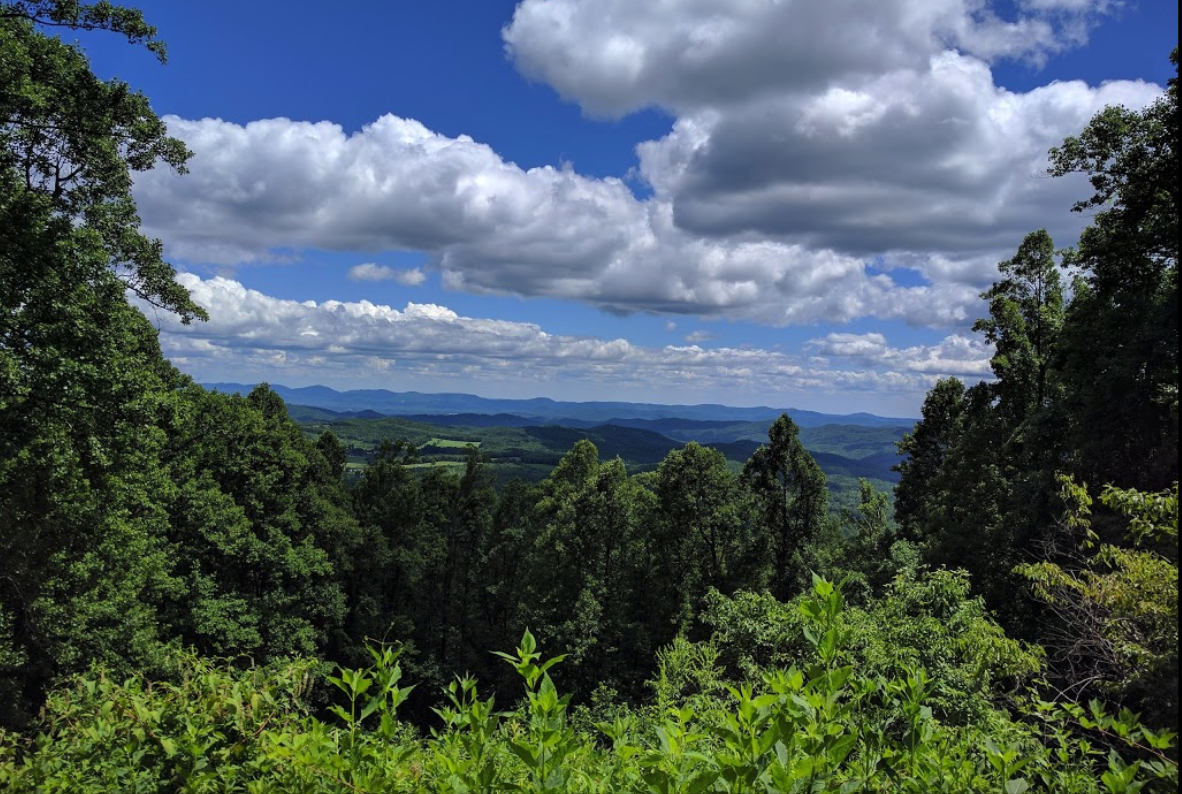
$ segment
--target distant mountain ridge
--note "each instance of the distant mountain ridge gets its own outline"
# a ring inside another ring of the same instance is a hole
[[[600,401],[579,402],[557,401],[548,398],[514,399],[485,398],[474,395],[451,393],[434,394],[373,389],[338,391],[326,386],[291,387],[271,383],[270,388],[291,405],[308,406],[346,415],[379,414],[389,416],[431,418],[435,421],[444,416],[463,415],[466,424],[474,424],[475,416],[510,415],[532,422],[577,426],[585,424],[626,423],[643,428],[650,422],[659,427],[660,420],[673,418],[706,422],[757,422],[771,420],[786,412],[800,428],[836,424],[870,427],[912,426],[916,420],[912,418],[884,417],[862,412],[846,415],[839,415],[787,408],[755,407],[736,407],[717,404],[677,405]],[[256,384],[222,383],[203,383],[204,388],[230,393],[247,394]]]

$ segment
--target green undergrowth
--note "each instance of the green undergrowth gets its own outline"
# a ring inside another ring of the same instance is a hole
[[[960,725],[938,718],[930,705],[933,678],[925,668],[871,674],[845,661],[850,635],[840,588],[818,577],[810,597],[798,601],[799,620],[811,647],[810,664],[766,668],[757,679],[735,685],[721,683],[705,698],[658,697],[655,704],[638,710],[618,705],[607,719],[595,720],[575,711],[549,675],[562,656],[544,661],[528,631],[514,654],[499,654],[519,675],[525,694],[514,707],[502,710],[471,678],[457,678],[445,691],[436,727],[423,734],[397,718],[407,694],[396,649],[374,648],[370,667],[340,671],[326,680],[340,696],[322,720],[308,706],[316,665],[305,660],[234,672],[193,656],[183,657],[180,676],[168,684],[135,677],[119,682],[98,668],[54,693],[43,712],[40,731],[27,737],[0,734],[0,789],[16,792],[301,792],[431,792],[457,794],[594,792],[664,794],[807,792],[980,792],[1069,794],[1178,791],[1173,735],[1153,733],[1128,712],[1110,715],[1098,705],[1054,704],[1031,697],[1019,712],[999,711]],[[700,665],[716,662],[709,645],[696,644]]]

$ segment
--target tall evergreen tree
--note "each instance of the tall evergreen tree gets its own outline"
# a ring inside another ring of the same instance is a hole
[[[759,587],[756,569],[756,537],[740,485],[721,452],[692,442],[682,449],[672,451],[661,464],[656,475],[657,513],[653,516],[650,531],[657,548],[654,558],[656,580],[663,586],[656,600],[663,607],[653,611],[671,625],[684,626],[693,621],[699,608],[699,601],[710,587],[729,594],[739,586]]]
[[[996,378],[993,391],[998,403],[997,408],[1008,425],[1017,427],[1037,410],[1043,409],[1053,397],[1049,371],[1063,322],[1063,293],[1052,239],[1044,229],[1027,235],[1013,258],[999,263],[998,268],[1003,277],[981,296],[989,303],[989,317],[978,321],[973,328],[995,347],[991,367]]]
[[[1178,477],[1178,153],[1179,149],[1178,50],[1170,54],[1175,71],[1165,96],[1141,112],[1111,106],[1095,116],[1084,131],[1051,152],[1052,174],[1087,173],[1095,193],[1072,207],[1076,212],[1096,211],[1068,260],[1084,273],[1076,282],[1064,332],[1068,342],[1064,353],[1063,380],[1070,398],[1071,444],[1078,451],[1076,473],[1086,482],[1154,490],[1166,488]]]
[[[491,528],[481,538],[474,577],[474,641],[480,649],[508,647],[520,637],[525,627],[520,616],[529,579],[527,567],[536,534],[536,519],[535,506],[541,498],[541,487],[516,478],[506,484],[494,509]],[[494,669],[495,674],[505,673],[504,667],[498,664]]]
[[[934,482],[958,433],[965,393],[964,385],[955,378],[940,379],[926,396],[921,411],[921,420],[898,444],[898,452],[906,457],[894,467],[901,475],[895,490],[895,518],[900,528],[900,537],[915,542],[921,542],[932,528],[930,520],[933,502],[937,495]]]
[[[999,610],[1011,628],[1020,628],[1030,606],[1012,570],[1016,564],[1033,561],[1042,553],[1041,535],[1053,520],[1053,473],[1062,453],[1062,392],[1052,366],[1058,355],[1063,315],[1063,296],[1052,238],[1042,230],[1027,235],[1012,258],[998,264],[1002,278],[981,296],[988,302],[989,315],[973,325],[995,347],[991,363],[995,379],[964,390],[957,380],[940,381],[924,401],[923,420],[898,448],[909,457],[897,467],[902,475],[897,491],[896,513],[906,539],[921,541],[924,562],[969,570],[975,591],[985,595],[992,608]]]
[[[437,544],[426,529],[426,508],[419,479],[412,466],[418,461],[417,448],[400,440],[382,442],[375,451],[373,459],[352,492],[354,513],[363,531],[365,555],[357,563],[355,578],[350,589],[349,635],[357,640],[370,639],[378,641],[413,641],[416,629],[414,615],[431,567]]]
[[[771,563],[770,588],[775,597],[785,600],[803,591],[809,582],[810,571],[816,569],[815,546],[827,527],[827,491],[825,475],[799,439],[799,429],[787,414],[782,414],[769,429],[769,444],[758,449],[743,467],[742,480],[755,498]]]
[[[537,506],[538,529],[528,564],[528,582],[522,608],[522,619],[553,647],[570,654],[563,677],[576,692],[589,693],[597,683],[619,689],[632,688],[635,695],[656,648],[641,627],[648,605],[637,603],[634,595],[638,579],[644,579],[640,517],[649,512],[644,503],[650,495],[631,481],[620,459],[600,463],[594,443],[581,439],[561,461],[543,487],[543,496]]]
[[[1051,152],[1052,174],[1087,173],[1096,192],[1073,209],[1100,209],[1065,262],[1082,270],[1065,311],[1051,241],[1043,230],[1027,236],[1014,258],[999,265],[1004,278],[984,294],[991,313],[974,327],[996,346],[992,364],[996,380],[969,389],[953,423],[947,420],[955,390],[941,382],[925,402],[925,419],[899,448],[910,457],[899,467],[903,475],[897,493],[897,515],[905,533],[922,541],[927,562],[964,567],[972,572],[974,586],[1015,627],[1033,628],[1013,566],[1034,563],[1055,553],[1050,543],[1059,509],[1057,475],[1071,472],[1089,482],[1156,490],[1177,481],[1177,179],[1178,110],[1176,76],[1164,97],[1142,112],[1107,107],[1082,132]],[[1111,521],[1109,537],[1119,539],[1124,521],[1110,514],[1097,528]]]

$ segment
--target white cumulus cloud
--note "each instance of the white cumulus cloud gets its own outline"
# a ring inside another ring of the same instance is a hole
[[[831,333],[822,338],[811,340],[805,347],[824,358],[848,359],[864,367],[884,367],[897,371],[945,376],[958,376],[968,379],[992,378],[990,360],[993,354],[992,346],[976,338],[955,334],[946,337],[935,345],[921,345],[898,348],[891,346],[884,335],[872,332],[863,334]]]
[[[1104,0],[1038,0],[1017,3],[1007,16],[995,10],[1003,4],[976,0],[744,0],[673,0],[669,2],[636,2],[632,0],[523,0],[503,32],[507,52],[525,75],[544,82],[593,113],[616,115],[654,104],[680,113],[775,94],[816,94],[829,86],[889,72],[922,71],[929,56],[954,49],[988,62],[1003,58],[1037,61],[1085,41],[1089,27],[1100,22],[1113,3]]]
[[[445,136],[412,119],[387,114],[353,133],[334,123],[268,119],[247,123],[167,117],[168,128],[196,153],[184,178],[161,169],[138,176],[135,191],[147,230],[165,240],[169,255],[185,262],[227,265],[297,257],[305,249],[358,252],[419,251],[427,254],[425,269],[402,271],[374,264],[354,267],[350,277],[420,283],[433,271],[450,290],[576,300],[611,311],[741,319],[775,326],[875,318],[962,329],[983,311],[977,296],[1028,231],[1045,226],[1060,245],[1071,245],[1086,219],[1068,209],[1090,190],[1082,178],[1046,179],[1046,153],[1108,103],[1140,108],[1161,94],[1161,87],[1134,81],[1052,83],[1023,93],[998,86],[990,66],[999,59],[1040,60],[1079,43],[1113,4],[1105,0],[1023,0],[1002,5],[979,0],[686,0],[648,4],[631,0],[523,0],[503,32],[506,49],[524,75],[545,82],[592,113],[619,114],[655,104],[674,116],[668,135],[637,143],[638,175],[652,189],[639,198],[625,179],[588,177],[567,166],[521,167],[469,135]],[[920,273],[923,283],[899,283],[891,275],[899,267]]]
[[[406,269],[397,269],[373,263],[364,263],[351,267],[347,275],[351,280],[360,281],[378,281],[391,280],[406,286],[418,286],[426,281],[427,276],[420,268]]]

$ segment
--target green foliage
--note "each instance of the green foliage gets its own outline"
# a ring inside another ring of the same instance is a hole
[[[257,660],[320,653],[344,617],[344,599],[334,580],[329,548],[357,531],[331,500],[320,477],[328,469],[315,447],[287,417],[281,400],[263,385],[246,398],[210,393],[193,386],[185,392],[184,415],[170,435],[171,476],[178,494],[170,509],[170,538],[177,557],[177,574],[185,583],[183,594],[168,606],[173,618],[172,632],[200,651],[212,655],[248,655]]]
[[[931,680],[921,667],[900,675],[872,677],[844,658],[849,637],[840,588],[820,578],[796,606],[815,661],[768,671],[758,679],[727,688],[714,703],[672,707],[645,724],[626,713],[596,726],[597,736],[574,729],[568,716],[569,696],[560,694],[549,673],[562,657],[542,662],[532,635],[526,631],[515,654],[500,654],[524,683],[525,697],[514,711],[497,711],[491,698],[482,700],[472,679],[459,679],[447,688],[440,726],[420,740],[397,721],[396,710],[406,695],[395,651],[374,650],[372,667],[343,671],[329,679],[350,703],[334,710],[336,726],[306,715],[301,698],[308,688],[307,666],[298,664],[231,674],[193,658],[181,658],[179,683],[149,683],[137,677],[118,685],[100,671],[79,678],[70,689],[54,695],[36,737],[0,736],[0,785],[11,791],[264,792],[396,792],[570,794],[659,794],[721,792],[904,792],[954,794],[988,791],[1082,794],[1177,791],[1177,765],[1169,759],[1174,737],[1145,729],[1131,713],[1109,714],[1098,704],[1062,707],[1040,701],[1032,705],[1030,722],[1000,716],[987,733],[972,725],[957,727],[937,718],[928,704]]]
[[[785,413],[769,429],[769,445],[756,451],[743,469],[742,481],[756,499],[771,561],[770,585],[773,593],[783,599],[802,591],[805,585],[807,571],[814,567],[815,544],[827,529],[827,496],[825,476],[800,442],[798,427]]]
[[[656,592],[648,588],[660,584],[649,573],[659,551],[646,540],[644,519],[652,513],[653,495],[630,478],[619,459],[600,464],[596,446],[585,440],[577,443],[542,486],[542,495],[533,512],[537,530],[532,539],[520,619],[548,641],[568,651],[570,660],[564,675],[572,688],[587,694],[599,683],[621,690],[638,686],[657,646],[672,636],[673,626],[657,627],[665,635],[649,633],[648,605]]]
[[[856,632],[850,644],[863,654],[869,667],[901,675],[918,667],[929,672],[932,707],[941,718],[956,723],[985,722],[992,707],[1006,704],[1043,670],[1042,649],[1009,638],[986,610],[982,599],[971,597],[969,580],[963,571],[938,570],[920,573],[905,570],[892,583],[885,597],[868,608],[869,629]]]
[[[1051,174],[1087,173],[1095,192],[1072,209],[1096,211],[1075,249],[1057,253],[1044,230],[1028,235],[1013,258],[999,264],[1002,277],[983,297],[989,301],[989,316],[974,326],[996,347],[991,363],[996,380],[962,391],[942,381],[927,397],[923,421],[899,448],[908,458],[901,465],[895,512],[904,537],[919,542],[925,563],[967,568],[975,588],[1011,629],[1032,637],[1055,625],[1038,605],[1028,602],[1013,569],[1020,564],[1026,572],[1075,565],[1072,546],[1056,539],[1056,514],[1061,510],[1056,475],[1071,474],[1083,480],[1154,492],[1167,487],[1178,478],[1177,261],[1177,198],[1178,102],[1176,75],[1163,98],[1141,112],[1113,106],[1099,113],[1082,132],[1051,151]],[[1125,520],[1110,514],[1097,517],[1097,531],[1111,541],[1124,535]],[[1059,255],[1078,274],[1066,306],[1054,259]]]
[[[0,636],[0,724],[19,724],[35,709],[46,683],[55,676],[80,671],[96,658],[126,670],[159,668],[164,642],[159,609],[177,588],[167,541],[167,505],[173,491],[162,461],[181,379],[162,358],[151,325],[124,297],[129,288],[145,301],[175,312],[186,322],[206,315],[173,279],[174,271],[162,258],[160,242],[142,236],[131,193],[131,174],[162,164],[181,170],[189,154],[151,110],[146,98],[119,81],[103,81],[93,74],[82,51],[42,32],[46,26],[111,31],[163,54],[139,13],[111,3],[0,2],[0,309]]]
[[[726,685],[725,672],[719,662],[721,653],[714,641],[690,642],[683,637],[676,637],[671,644],[657,652],[657,674],[651,683],[654,691],[654,706],[656,714],[665,714],[671,709],[687,705],[694,708],[701,708],[716,703],[723,696]]]
[[[995,347],[991,367],[998,381],[992,386],[998,402],[997,410],[1004,414],[1011,425],[1015,425],[1052,400],[1052,386],[1048,381],[1051,360],[1063,322],[1063,293],[1052,240],[1044,229],[1027,235],[1013,258],[997,265],[1004,277],[981,296],[990,304],[990,317],[979,321],[973,326]]]
[[[94,75],[81,49],[44,34],[34,22],[67,28],[111,30],[164,54],[139,12],[106,3],[90,4],[48,0],[41,2],[3,2],[0,7],[0,83],[6,86],[0,97],[0,187],[6,199],[35,197],[44,200],[56,216],[74,221],[73,233],[90,238],[102,251],[104,267],[123,275],[125,284],[145,300],[179,314],[184,321],[207,317],[204,310],[192,302],[186,290],[173,280],[174,270],[163,260],[161,243],[142,236],[131,190],[131,172],[147,170],[162,163],[182,172],[189,153],[179,140],[167,136],[165,125],[152,111],[146,97],[118,80],[104,81]]]
[[[841,572],[843,578],[855,580],[865,588],[867,598],[879,595],[901,569],[915,567],[919,555],[914,544],[899,539],[897,529],[889,517],[889,505],[887,494],[876,490],[872,484],[863,479],[860,483],[860,501],[856,509],[843,508],[839,515],[845,542],[836,547],[836,558],[828,567]],[[847,581],[846,590],[852,589]]]
[[[1098,192],[1078,208],[1104,207],[1067,261],[1083,272],[1065,315],[1051,238],[1037,231],[1004,263],[978,328],[995,347],[993,383],[939,382],[924,405],[923,421],[899,444],[898,532],[888,520],[889,498],[853,476],[881,470],[883,430],[814,429],[805,434],[782,415],[736,477],[737,460],[753,448],[748,425],[715,450],[630,427],[442,429],[400,420],[342,421],[310,438],[266,385],[243,397],[204,392],[164,362],[149,322],[126,298],[174,312],[186,323],[206,316],[175,281],[159,242],[142,236],[130,190],[132,173],[163,163],[182,173],[188,153],[129,86],[95,78],[82,51],[46,34],[56,28],[112,32],[163,57],[163,46],[138,12],[103,2],[0,0],[0,725],[21,726],[34,717],[52,680],[61,681],[28,734],[0,734],[0,787],[15,791],[555,792],[1176,791],[1173,737],[1177,706],[1177,484],[1177,397],[1176,80],[1165,99],[1140,114],[1111,108],[1052,154],[1053,172],[1086,171]],[[1087,660],[1095,693],[1145,709],[1149,727],[1128,712],[1041,701],[1027,683],[1043,670],[1040,650],[1006,637],[985,604],[1016,625],[1033,626],[1015,584],[1014,563],[1033,582],[1075,650],[1055,660]],[[1086,492],[1067,490],[1079,506],[1063,528],[1097,548],[1086,561],[1055,545],[1053,476],[1063,467],[1147,491],[1106,488],[1104,525],[1088,535]],[[502,695],[515,674],[524,697],[504,712],[462,670],[477,673]],[[511,482],[498,497],[489,455],[542,482]],[[315,659],[342,663],[323,691],[308,699]],[[828,509],[830,483],[846,493],[843,538]],[[848,573],[856,605],[816,571]],[[528,626],[568,655],[543,662]],[[805,447],[817,443],[833,484]],[[521,635],[516,654],[488,656]],[[1134,545],[1110,542],[1126,524]],[[434,730],[420,737],[401,713]],[[232,658],[224,669],[194,654]],[[420,687],[401,687],[404,668]]]
[[[145,22],[140,11],[112,4],[108,2],[84,3],[77,0],[10,0],[0,7],[0,19],[22,19],[45,26],[91,31],[109,31],[125,36],[130,43],[136,45],[142,44],[163,63],[165,59],[165,44],[156,38],[156,29]]]
[[[1031,503],[1020,503],[1011,441],[1013,430],[997,407],[991,384],[981,383],[966,392],[962,410],[948,454],[931,484],[932,491],[923,525],[922,560],[926,565],[964,568],[970,575],[975,594],[983,595],[991,608],[1001,613],[1007,627],[1020,629],[1029,623],[1024,591],[1011,569],[1021,561],[1033,559],[1040,548],[1035,540],[1042,528],[1041,521],[1024,516]]]
[[[929,565],[966,568],[976,589],[1012,628],[1024,628],[1035,622],[1011,571],[1014,565],[1031,559],[1052,514],[1047,471],[1063,460],[1062,388],[1052,366],[1059,353],[1064,303],[1053,243],[1044,229],[1027,235],[1013,258],[998,264],[1003,278],[981,296],[989,302],[989,315],[973,326],[995,349],[990,363],[996,379],[964,390],[957,380],[942,381],[929,394],[924,406],[924,419],[899,447],[909,458],[901,464],[896,513],[905,537],[920,543],[922,560]]]
[[[845,660],[870,677],[899,677],[921,668],[929,675],[929,704],[941,719],[958,724],[986,722],[995,709],[1043,669],[1040,651],[1008,638],[987,615],[980,599],[970,598],[967,578],[963,573],[943,570],[918,573],[907,569],[894,580],[881,597],[865,608],[850,607],[842,611],[841,630],[846,632],[842,646]],[[784,604],[765,594],[737,593],[732,599],[713,594],[701,619],[714,630],[709,642],[716,659],[733,681],[757,679],[771,669],[817,660],[807,624],[799,611],[803,597]]]
[[[176,374],[163,361],[148,321],[123,300],[123,285],[106,270],[106,254],[93,236],[52,214],[46,198],[29,193],[6,194],[0,189],[0,528],[0,603],[12,622],[13,652],[27,659],[21,673],[1,672],[9,698],[0,699],[0,724],[17,722],[51,676],[83,669],[95,657],[132,665],[151,665],[159,658],[160,642],[154,604],[172,587],[163,535],[168,523],[163,502],[171,489],[160,462],[165,440],[162,428],[174,409]]]
[[[666,436],[653,431],[613,425],[584,429],[553,426],[541,427],[456,426],[431,424],[399,417],[365,418],[338,418],[306,406],[291,406],[292,416],[313,436],[329,430],[346,444],[352,463],[363,469],[383,440],[401,439],[418,447],[422,461],[434,465],[462,463],[462,448],[470,442],[480,447],[501,487],[515,477],[540,484],[578,440],[586,439],[595,445],[603,459],[621,457],[630,473],[652,470],[685,442],[694,441],[724,454],[727,460],[741,468],[762,439],[767,440],[770,422],[742,423],[734,426],[662,430]],[[799,429],[799,438],[825,472],[831,500],[853,507],[858,501],[858,478],[868,478],[881,488],[889,488],[894,479],[890,471],[895,462],[895,446],[903,432],[901,427],[866,427],[850,425],[827,425]]]
[[[1177,75],[1177,48],[1170,56],[1175,69],[1165,96],[1140,112],[1111,106],[1098,113],[1080,135],[1071,137],[1051,152],[1051,174],[1086,173],[1095,192],[1072,209],[1095,213],[1067,261],[1084,272],[1076,283],[1064,330],[1066,345],[1062,369],[1071,414],[1070,439],[1080,458],[1074,472],[1083,480],[1158,491],[1177,479],[1178,442],[1178,189],[1179,113]]]
[[[656,568],[651,577],[664,584],[664,592],[669,598],[651,605],[667,623],[683,628],[691,624],[701,599],[710,587],[730,593],[740,585],[753,586],[758,583],[760,546],[757,527],[751,519],[749,503],[721,453],[691,442],[682,449],[670,453],[658,468],[655,484],[658,508],[649,527],[657,551],[651,555]]]
[[[1159,540],[1171,545],[1168,557],[1154,550],[1097,543],[1089,521],[1091,499],[1085,489],[1066,478],[1062,481],[1067,502],[1073,506],[1062,524],[1065,535],[1091,554],[1065,566],[1048,561],[1018,567],[1019,573],[1031,581],[1036,594],[1049,605],[1058,619],[1055,631],[1047,639],[1047,646],[1069,693],[1078,698],[1099,694],[1139,709],[1150,725],[1178,730],[1178,641],[1177,485],[1166,491],[1150,493],[1106,487],[1101,497],[1102,504],[1130,518],[1130,533],[1139,541]]]
[[[934,483],[954,440],[965,396],[964,385],[954,377],[940,380],[926,396],[921,410],[922,420],[917,423],[912,433],[906,434],[898,446],[898,452],[906,457],[894,467],[900,474],[900,480],[895,490],[895,518],[899,525],[902,537],[912,541],[922,541],[930,529],[927,520],[937,495]]]
[[[267,771],[266,748],[274,733],[302,715],[301,697],[310,684],[310,664],[298,663],[231,673],[197,657],[184,655],[175,659],[177,683],[150,681],[140,675],[120,680],[101,668],[74,679],[69,688],[53,693],[45,707],[38,737],[28,740],[5,735],[0,763],[0,786],[12,791],[76,792],[80,794],[119,791],[143,792],[245,790],[249,780]]]

